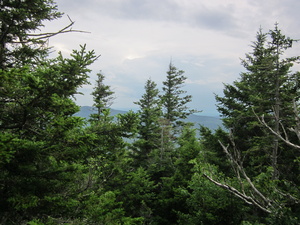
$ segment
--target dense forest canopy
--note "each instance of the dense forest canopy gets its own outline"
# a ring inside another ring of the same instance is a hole
[[[148,79],[144,87],[144,93],[136,103],[140,111],[112,116],[109,108],[115,97],[111,87],[105,84],[105,77],[102,72],[98,73],[93,93],[95,113],[87,120],[73,115],[80,110],[73,97],[81,86],[88,83],[91,64],[96,63],[99,56],[84,44],[65,58],[60,52],[55,58],[50,58],[46,38],[70,31],[72,23],[56,33],[31,35],[42,27],[44,21],[57,19],[62,16],[53,0],[33,0],[29,1],[10,0],[1,2],[0,23],[1,36],[0,46],[0,224],[20,224],[40,225],[45,224],[243,224],[300,224],[300,204],[300,157],[299,72],[294,69],[294,64],[299,63],[299,56],[285,57],[285,51],[295,46],[297,41],[284,35],[277,24],[273,29],[266,33],[259,29],[251,50],[242,61],[245,70],[233,84],[224,84],[224,96],[216,96],[218,109],[223,118],[224,127],[213,131],[203,126],[196,130],[191,123],[183,122],[185,118],[196,111],[187,107],[193,97],[181,88],[187,78],[184,71],[180,70],[171,62],[168,66],[162,90],[158,90],[156,81]]]

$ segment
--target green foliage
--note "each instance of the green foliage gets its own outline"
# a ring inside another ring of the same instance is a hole
[[[200,127],[200,134],[201,138],[200,139],[202,151],[202,156],[205,160],[207,163],[218,166],[219,170],[223,173],[226,173],[227,176],[236,176],[233,173],[230,163],[228,160],[226,155],[220,144],[220,142],[225,143],[229,143],[230,141],[227,132],[223,130],[220,128],[216,130],[213,132],[207,128],[205,127]]]
[[[64,58],[60,54],[56,59],[44,61],[42,65],[35,67],[28,66],[17,68],[9,68],[0,71],[1,81],[0,97],[1,111],[0,119],[1,139],[5,145],[1,149],[1,168],[2,172],[0,178],[2,184],[1,189],[1,221],[7,223],[11,220],[17,223],[25,219],[30,219],[40,215],[51,215],[51,217],[61,217],[62,213],[67,217],[79,203],[73,196],[81,189],[72,183],[81,178],[87,169],[81,162],[83,156],[89,155],[83,145],[77,147],[83,138],[80,130],[83,123],[82,119],[72,116],[80,108],[69,98],[77,92],[77,88],[87,83],[87,74],[90,70],[86,68],[97,59],[93,51],[87,52],[84,45],[79,51],[74,51],[69,59]],[[18,216],[14,217],[17,212]]]
[[[294,40],[283,35],[276,25],[274,30],[264,33],[260,30],[257,35],[257,39],[253,44],[253,52],[246,54],[246,59],[241,61],[247,72],[241,73],[241,79],[230,85],[225,85],[224,97],[215,97],[219,103],[218,108],[224,118],[224,126],[230,130],[229,141],[219,138],[225,146],[229,143],[227,149],[239,165],[233,163],[234,172],[241,171],[238,167],[242,168],[249,178],[239,178],[240,174],[236,172],[236,177],[242,185],[233,187],[238,187],[245,193],[255,187],[261,193],[256,196],[250,191],[248,195],[253,197],[258,202],[270,201],[271,205],[266,205],[271,215],[265,215],[260,219],[254,217],[246,221],[254,221],[269,224],[293,224],[297,220],[295,215],[299,208],[298,200],[299,196],[299,190],[295,192],[294,188],[300,183],[298,177],[293,175],[299,173],[299,168],[295,160],[299,155],[298,151],[288,146],[275,135],[270,132],[258,119],[263,116],[267,125],[277,133],[283,133],[293,142],[298,141],[295,133],[288,129],[296,124],[296,116],[293,102],[299,101],[299,73],[291,72],[294,63],[298,63],[299,57],[284,58],[285,51],[291,48]],[[258,208],[252,212],[261,215],[260,209]],[[205,138],[212,136],[206,133]],[[232,176],[224,170],[227,175]],[[251,183],[247,180],[251,178]],[[266,198],[261,198],[260,194]]]
[[[190,161],[194,166],[193,170],[194,172],[193,176],[189,181],[187,190],[189,190],[187,201],[188,212],[179,214],[180,225],[185,223],[190,224],[240,224],[242,220],[247,219],[247,212],[249,211],[249,207],[237,198],[231,193],[214,184],[205,177],[209,176],[220,182],[226,182],[233,186],[239,185],[236,179],[228,177],[221,172],[217,166],[206,162],[205,152],[201,151],[197,158]]]
[[[44,65],[33,70],[28,67],[23,67],[19,69],[9,69],[0,71],[1,85],[0,96],[1,114],[0,119],[1,121],[0,128],[4,130],[9,130],[15,132],[22,133],[27,136],[38,136],[41,138],[46,136],[45,132],[49,123],[53,120],[52,124],[54,127],[55,119],[58,123],[59,117],[66,119],[79,110],[79,109],[70,98],[77,93],[76,89],[87,82],[87,74],[90,70],[85,67],[94,62],[96,58],[93,51],[87,53],[83,45],[80,51],[74,51],[71,59],[64,59],[61,55],[56,59],[50,61],[44,62]],[[77,60],[79,65],[75,65]]]
[[[190,182],[189,187],[192,191],[187,201],[188,213],[180,215],[180,224],[240,224],[242,217],[242,209],[243,209],[236,199],[232,195],[216,186],[210,182],[205,178],[199,174],[195,174]]]
[[[138,120],[139,122],[138,114],[133,112],[131,109],[130,111],[125,114],[121,114],[117,115],[117,123],[120,127],[121,132],[121,136],[128,138],[133,137],[137,132]]]
[[[122,203],[117,201],[117,196],[113,191],[108,191],[102,194],[96,193],[91,193],[83,203],[86,207],[82,210],[82,214],[84,218],[82,221],[82,224],[138,224],[142,224],[142,218],[133,218],[125,216],[125,212],[122,206]]]
[[[199,150],[194,131],[188,129],[183,129],[183,136],[179,138],[178,144],[174,135],[175,128],[179,135],[179,126],[184,126],[181,120],[194,111],[188,109],[186,105],[190,100],[191,96],[182,97],[181,95],[187,93],[181,89],[186,77],[183,76],[183,71],[178,71],[174,66],[170,64],[170,70],[168,73],[167,80],[163,84],[166,86],[162,90],[166,93],[161,97],[155,83],[149,79],[145,85],[145,93],[137,103],[140,107],[139,113],[140,117],[140,123],[138,127],[138,134],[137,139],[131,148],[133,151],[132,155],[135,159],[134,166],[145,168],[155,186],[153,193],[156,200],[147,205],[151,211],[151,220],[153,224],[176,224],[178,211],[186,211],[185,206],[186,197],[181,194],[182,187],[186,187],[188,179],[191,177],[191,171],[192,165],[186,165],[188,161],[197,155]]]
[[[182,88],[183,85],[187,77],[184,76],[184,71],[177,69],[171,62],[169,65],[169,69],[167,73],[166,81],[163,82],[163,93],[160,97],[162,102],[163,108],[163,117],[174,127],[178,127],[184,124],[183,123],[182,119],[185,119],[189,115],[197,111],[194,110],[190,110],[187,105],[192,99],[192,95],[183,95],[187,93]]]
[[[96,120],[100,120],[102,116],[107,116],[105,115],[108,111],[108,107],[112,104],[113,97],[111,96],[115,93],[114,92],[110,90],[110,86],[104,84],[104,75],[100,73],[97,74],[98,79],[96,81],[96,87],[95,85],[94,90],[92,93],[94,101],[94,102],[93,106],[97,109],[97,113],[93,114],[91,114],[91,121]]]
[[[51,0],[32,0],[30,1],[2,1],[1,4],[0,18],[1,22],[0,29],[1,36],[0,41],[0,69],[15,67],[25,65],[31,63],[38,63],[45,56],[47,56],[47,46],[46,48],[47,35],[28,34],[40,29],[43,25],[43,21],[49,20],[50,21],[58,18],[63,15],[57,11],[57,5]]]
[[[119,193],[119,198],[123,203],[124,208],[126,211],[126,215],[135,218],[143,218],[144,223],[150,224],[153,220],[153,212],[151,208],[152,204],[156,199],[155,193],[154,191],[156,187],[155,183],[151,179],[147,171],[142,168],[138,168],[137,170],[129,173],[125,175],[125,180],[122,182],[124,183]]]
[[[161,143],[161,127],[159,121],[162,115],[162,111],[160,101],[158,97],[159,90],[156,88],[157,84],[149,79],[145,85],[145,93],[139,101],[134,103],[140,106],[139,115],[139,124],[137,128],[138,130],[137,140],[132,147],[133,151],[133,157],[135,158],[137,166],[147,167],[150,161],[149,157],[152,153],[154,151],[160,147]]]
[[[242,64],[246,68],[247,72],[241,73],[241,79],[232,85],[225,85],[224,93],[224,97],[217,96],[218,108],[224,118],[224,123],[226,128],[230,129],[234,136],[236,145],[247,154],[244,165],[253,168],[257,168],[257,171],[262,170],[261,166],[273,163],[274,171],[274,176],[278,176],[279,168],[283,170],[281,174],[288,174],[291,168],[286,166],[285,158],[288,157],[286,153],[294,150],[285,151],[285,146],[281,143],[277,144],[279,140],[268,132],[268,130],[257,120],[256,116],[264,116],[266,123],[275,130],[279,132],[280,126],[289,127],[295,123],[292,118],[294,118],[293,101],[297,101],[299,97],[298,92],[298,86],[299,74],[291,72],[293,64],[297,62],[299,57],[282,58],[286,50],[292,47],[293,40],[283,35],[276,25],[274,30],[263,34],[261,29],[257,35],[257,39],[253,44],[253,52],[246,54],[246,59],[242,60]],[[293,133],[287,133],[290,138],[295,138]],[[281,157],[277,156],[282,153],[286,156]],[[255,172],[251,168],[249,172]]]
[[[0,168],[5,164],[10,162],[13,158],[15,153],[15,149],[14,149],[17,143],[17,139],[16,141],[13,134],[5,133],[0,133],[0,158],[2,159],[0,162]]]
[[[283,130],[279,125],[288,128],[295,125],[293,102],[299,100],[298,82],[300,74],[289,72],[300,57],[282,58],[286,50],[292,47],[294,40],[284,37],[278,27],[266,34],[259,32],[253,46],[253,52],[248,54],[242,62],[247,71],[241,74],[241,80],[225,86],[224,97],[217,96],[218,108],[224,117],[224,123],[230,134],[220,129],[213,132],[204,127],[200,128],[201,140],[197,139],[196,130],[182,121],[193,112],[187,106],[191,99],[182,88],[186,78],[183,73],[170,63],[166,79],[163,83],[163,94],[159,95],[156,83],[148,79],[145,85],[145,93],[136,104],[140,106],[138,114],[132,111],[112,117],[109,109],[113,93],[104,82],[104,76],[99,72],[93,94],[96,111],[88,122],[73,115],[80,109],[73,101],[79,87],[88,83],[89,67],[98,57],[84,45],[66,58],[60,52],[55,59],[49,59],[48,48],[44,46],[47,34],[30,35],[42,26],[43,21],[59,18],[62,14],[57,11],[56,4],[50,0],[34,0],[30,1],[4,1],[1,5],[3,9],[0,13],[0,157],[0,224],[52,225],[57,224],[249,224],[299,224],[299,153],[284,144],[260,124],[255,116],[264,116],[268,125],[277,131],[286,132],[292,142],[296,140],[296,135],[288,129]],[[267,209],[263,212],[234,197],[235,192],[227,192],[231,188],[260,201],[265,195],[270,201]],[[220,143],[229,143],[228,150],[238,158],[242,155],[242,162],[238,163],[250,175],[251,181],[239,170],[227,158]],[[260,190],[261,196],[252,187]]]
[[[177,150],[178,154],[175,164],[176,170],[174,175],[174,179],[179,181],[179,185],[177,186],[182,186],[182,187],[186,186],[188,181],[190,181],[191,178],[193,174],[193,164],[190,163],[190,161],[196,158],[202,149],[200,145],[200,143],[196,136],[196,130],[186,126],[183,131],[181,135],[178,139],[178,144],[179,146]]]

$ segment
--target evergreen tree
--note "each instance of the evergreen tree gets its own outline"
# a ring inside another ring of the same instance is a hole
[[[80,109],[71,98],[78,93],[77,89],[88,82],[89,65],[93,63],[97,58],[94,51],[87,51],[85,46],[81,46],[81,50],[74,50],[69,58],[65,58],[59,53],[57,58],[47,60],[48,52],[45,46],[45,38],[55,34],[30,35],[29,31],[33,33],[41,27],[43,21],[59,18],[62,14],[57,11],[56,4],[52,1],[1,1],[0,22],[1,35],[0,40],[0,150],[1,157],[0,162],[1,173],[0,178],[0,224],[27,224],[44,223],[55,224],[69,222],[78,215],[77,209],[80,204],[80,194],[86,194],[90,184],[89,162],[82,160],[90,157],[91,152],[86,144],[90,138],[81,128],[83,119],[72,116]]]
[[[296,216],[292,212],[299,210],[296,201],[288,200],[283,196],[289,196],[295,200],[300,197],[295,188],[299,185],[299,177],[294,175],[299,173],[299,166],[297,160],[300,152],[288,146],[275,135],[271,133],[259,118],[264,117],[265,123],[276,132],[281,132],[288,136],[291,140],[295,140],[296,135],[285,128],[292,127],[296,124],[293,103],[299,101],[299,73],[292,73],[293,63],[297,62],[300,57],[283,58],[286,50],[290,49],[295,41],[283,35],[276,25],[274,30],[264,33],[260,30],[257,35],[257,39],[253,44],[253,52],[246,55],[246,59],[242,62],[247,71],[241,74],[241,78],[232,85],[225,84],[224,97],[217,96],[218,108],[224,119],[224,125],[229,131],[230,145],[223,143],[222,148],[230,160],[237,179],[240,184],[235,186],[240,192],[235,193],[246,202],[250,200],[256,207],[257,216],[266,217],[266,213],[278,222],[288,219],[289,223],[283,221],[282,224],[294,224]],[[214,183],[230,191],[230,185],[215,181]]]
[[[274,178],[278,178],[280,163],[285,163],[284,161],[280,162],[279,155],[284,153],[284,147],[274,135],[267,134],[267,130],[259,122],[256,117],[264,115],[269,125],[278,132],[280,123],[285,127],[289,127],[294,123],[292,119],[294,114],[293,107],[293,100],[298,101],[298,86],[299,75],[291,73],[291,68],[298,59],[298,57],[294,57],[283,59],[281,57],[287,49],[292,47],[293,40],[282,35],[280,30],[276,26],[274,31],[265,34],[260,31],[257,35],[257,41],[253,44],[254,52],[246,55],[246,59],[242,61],[243,65],[249,71],[241,74],[241,80],[234,82],[234,85],[225,85],[224,97],[217,97],[219,104],[218,109],[224,117],[224,123],[227,128],[231,129],[236,138],[236,143],[240,149],[248,152],[248,156],[257,156],[249,158],[251,166],[257,166],[262,163],[267,165],[270,161],[274,171]],[[268,34],[271,40],[267,40]],[[285,173],[289,173],[285,168]],[[288,170],[294,168],[290,167]]]
[[[139,114],[140,116],[140,120],[138,128],[138,137],[137,135],[138,140],[135,142],[133,147],[134,151],[133,157],[135,158],[138,165],[141,166],[145,166],[149,163],[150,153],[159,148],[161,144],[160,142],[161,136],[160,118],[162,115],[160,100],[158,97],[159,91],[156,87],[158,85],[150,79],[147,79],[145,86],[145,93],[139,101],[134,103],[140,106]]]
[[[169,69],[167,73],[166,81],[163,82],[163,95],[160,96],[163,107],[163,116],[169,123],[174,128],[178,128],[184,124],[182,120],[187,118],[187,116],[195,112],[195,110],[190,110],[186,104],[192,101],[192,95],[183,95],[187,93],[182,88],[183,85],[187,77],[184,76],[184,71],[177,69],[171,62],[169,65]]]
[[[80,109],[70,98],[77,93],[77,88],[87,83],[88,66],[97,58],[93,51],[87,52],[84,45],[80,51],[73,51],[72,57],[68,59],[64,58],[60,55],[54,60],[44,61],[44,65],[31,68],[29,66],[3,70],[0,73],[2,84],[0,95],[1,112],[0,119],[0,140],[4,144],[1,149],[1,154],[5,156],[1,160],[1,186],[0,221],[4,224],[16,224],[25,223],[34,218],[70,218],[78,204],[75,196],[80,192],[86,181],[83,177],[86,170],[86,165],[82,163],[82,157],[88,157],[89,153],[83,143],[86,138],[80,128],[83,124],[82,119],[72,116]]]
[[[104,80],[105,76],[103,74],[99,73],[97,75],[98,79],[96,81],[96,87],[95,85],[94,90],[92,93],[94,101],[94,102],[93,106],[97,109],[97,113],[91,114],[91,121],[95,120],[98,121],[99,121],[101,117],[108,113],[109,115],[109,108],[111,105],[114,98],[113,96],[114,92],[110,89],[110,86],[104,84]]]

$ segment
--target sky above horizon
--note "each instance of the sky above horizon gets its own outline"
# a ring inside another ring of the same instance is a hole
[[[144,93],[145,82],[150,78],[157,83],[160,90],[165,79],[170,61],[180,70],[184,71],[187,79],[183,89],[193,96],[193,101],[188,105],[192,109],[202,110],[201,115],[218,115],[216,107],[215,94],[222,95],[224,83],[231,83],[239,78],[240,73],[244,70],[240,62],[247,52],[251,52],[251,42],[255,41],[256,34],[260,27],[266,32],[274,28],[274,24],[278,21],[280,30],[286,35],[295,39],[300,39],[300,0],[213,0],[207,1],[199,0],[62,0],[56,0],[59,11],[66,14],[60,19],[45,24],[45,29],[54,31],[69,24],[68,15],[75,23],[72,29],[86,31],[90,33],[72,33],[62,34],[50,39],[49,46],[54,46],[54,50],[60,51],[66,56],[74,49],[78,49],[80,45],[86,44],[88,50],[93,50],[101,57],[90,67],[92,71],[90,78],[91,85],[85,85],[80,90],[84,95],[76,97],[76,102],[82,106],[91,106],[94,102],[90,94],[95,83],[96,75],[100,70],[105,76],[105,84],[110,85],[115,94],[115,99],[112,108],[121,110],[138,109],[134,102],[139,100]],[[291,54],[299,52],[300,42],[293,47]]]

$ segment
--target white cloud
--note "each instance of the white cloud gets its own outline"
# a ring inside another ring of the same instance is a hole
[[[161,88],[161,83],[164,79],[171,59],[176,67],[183,70],[188,78],[186,86],[189,92],[195,97],[191,106],[209,112],[215,112],[213,92],[222,93],[223,83],[229,83],[238,78],[239,74],[242,69],[239,58],[243,58],[245,54],[251,50],[250,46],[260,26],[266,31],[274,27],[274,23],[278,22],[284,33],[294,38],[299,38],[300,14],[299,15],[300,1],[296,0],[262,0],[212,0],[208,1],[190,0],[88,0],[58,0],[59,10],[70,16],[76,22],[74,28],[91,32],[90,34],[80,33],[74,33],[61,35],[50,40],[50,45],[55,45],[56,49],[67,53],[81,44],[87,43],[88,49],[93,49],[102,56],[92,67],[91,81],[96,78],[96,74],[100,69],[105,74],[107,84],[113,86],[117,99],[112,107],[119,108],[132,108],[136,107],[133,102],[140,98],[143,93],[144,84],[150,76]],[[47,23],[47,29],[54,30],[68,24],[68,19],[65,15],[60,21]],[[86,95],[77,100],[81,104],[92,104],[92,97],[87,94],[92,87],[85,87],[84,91]],[[297,54],[298,49],[291,52]]]

